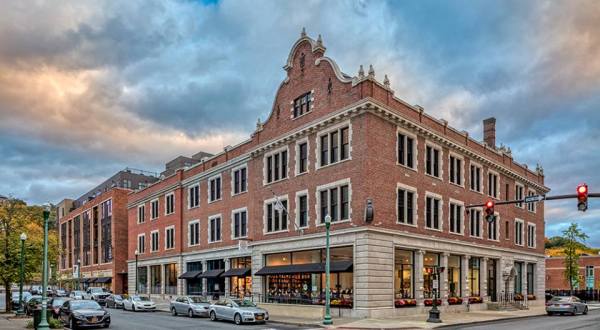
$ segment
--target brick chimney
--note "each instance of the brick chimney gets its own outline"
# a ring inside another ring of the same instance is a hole
[[[493,116],[484,120],[483,121],[483,139],[486,144],[491,147],[495,148],[496,132],[495,128],[496,120]]]

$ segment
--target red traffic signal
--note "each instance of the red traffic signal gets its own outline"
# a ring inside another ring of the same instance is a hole
[[[486,202],[485,207],[485,218],[488,222],[492,222],[495,220],[494,209],[494,201],[490,200]]]
[[[581,211],[585,212],[587,210],[588,206],[588,188],[587,184],[584,183],[577,186],[577,188],[578,210]]]

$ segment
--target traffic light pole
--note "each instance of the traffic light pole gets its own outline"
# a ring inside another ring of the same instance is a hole
[[[543,195],[527,196],[533,198],[528,200],[527,198],[518,200],[500,201],[495,201],[493,205],[501,205],[521,203],[530,203],[543,201],[556,200],[578,198],[578,194],[570,194],[566,195],[547,196]],[[481,204],[476,204],[465,206],[465,209],[468,209],[478,207],[483,207],[487,204],[483,203]],[[600,198],[600,193],[589,193],[588,197]]]

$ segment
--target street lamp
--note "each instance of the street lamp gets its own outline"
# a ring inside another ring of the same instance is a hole
[[[135,284],[135,293],[137,296],[138,292],[139,281],[138,278],[138,258],[139,252],[137,248],[135,251],[135,277],[136,275]]]
[[[330,312],[330,233],[331,217],[328,213],[325,217],[326,239],[326,255],[325,274],[326,278],[325,299],[325,315],[323,321],[323,325],[329,325],[333,324]]]
[[[432,275],[433,297],[432,308],[429,312],[429,316],[426,322],[435,323],[441,323],[442,321],[440,318],[440,311],[437,307],[437,301],[439,297],[439,285],[438,281],[440,273],[444,271],[445,267],[440,267],[435,264],[432,268],[432,272],[431,277]]]
[[[23,294],[24,272],[24,245],[26,238],[27,240],[27,236],[24,232],[20,236],[21,245],[20,258],[20,275],[19,296],[19,307],[16,314],[17,316],[21,316],[25,314],[24,312],[23,299]]]
[[[78,257],[77,264],[77,289],[80,290],[81,290],[81,282],[80,284],[81,278],[81,262],[79,258]]]
[[[40,322],[38,326],[38,330],[50,330],[49,325],[47,319],[47,296],[48,274],[48,223],[51,209],[50,205],[46,205],[43,210],[44,228],[43,260],[42,279],[43,279],[42,288],[42,302],[41,300],[42,308],[42,313]]]

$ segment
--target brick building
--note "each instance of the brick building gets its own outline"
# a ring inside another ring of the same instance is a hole
[[[600,289],[600,271],[596,271],[596,269],[600,269],[600,255],[582,255],[579,260],[579,275],[578,282],[574,285],[574,289],[582,290],[585,289]],[[564,274],[565,270],[564,257],[547,257],[545,262],[546,266],[546,290],[570,290],[570,286]]]
[[[480,204],[490,198],[501,200],[548,192],[541,169],[534,171],[514,161],[509,149],[495,146],[495,119],[485,120],[485,144],[470,138],[468,133],[451,128],[446,120],[434,118],[418,106],[410,105],[393,94],[387,76],[379,83],[371,67],[366,74],[362,68],[354,78],[342,73],[334,60],[326,56],[322,39],[313,40],[303,33],[293,46],[284,68],[287,75],[277,91],[270,116],[266,121],[258,123],[250,138],[194,165],[177,171],[152,185],[129,196],[129,287],[158,298],[178,294],[210,294],[245,295],[269,305],[270,310],[321,313],[324,294],[324,218],[328,213],[332,218],[332,305],[339,308],[339,315],[378,316],[423,312],[435,285],[425,268],[434,265],[446,267],[438,285],[445,306],[454,297],[464,297],[463,305],[451,308],[466,309],[467,297],[477,296],[486,301],[495,301],[502,292],[544,295],[543,204],[496,206],[497,219],[489,224],[484,221],[481,208],[466,213],[465,205]],[[372,207],[374,218],[365,218],[366,207]],[[281,307],[291,303],[299,305],[292,309]],[[417,307],[397,308],[413,302]]]
[[[58,281],[68,288],[79,288],[83,289],[89,286],[104,287],[117,293],[127,292],[127,244],[128,238],[127,197],[134,187],[138,189],[143,188],[149,184],[158,180],[157,176],[149,172],[127,169],[116,174],[76,200],[66,199],[57,204],[58,227],[60,252],[58,262],[59,272]]]

